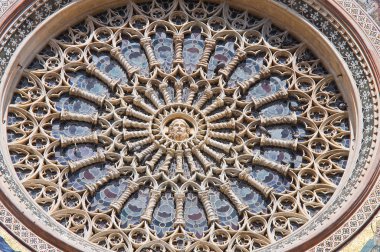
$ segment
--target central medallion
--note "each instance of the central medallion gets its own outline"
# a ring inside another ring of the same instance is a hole
[[[191,129],[187,122],[183,119],[179,118],[173,120],[168,128],[168,137],[176,141],[182,141],[187,139],[190,137],[190,133]]]
[[[158,110],[152,121],[151,127],[152,127],[151,131],[155,140],[162,146],[178,150],[182,150],[194,147],[200,143],[205,138],[207,131],[206,119],[202,113],[197,109],[182,103],[175,103],[164,106]]]

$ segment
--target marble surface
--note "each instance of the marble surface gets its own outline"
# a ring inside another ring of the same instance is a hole
[[[375,21],[379,26],[380,24],[380,0],[357,0],[357,1],[361,6]]]

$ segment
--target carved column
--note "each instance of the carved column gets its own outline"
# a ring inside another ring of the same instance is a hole
[[[126,144],[129,150],[135,149],[136,147],[143,146],[147,144],[153,143],[154,140],[150,137],[147,137],[143,139],[135,142],[127,142]]]
[[[209,225],[213,223],[213,222],[217,222],[219,221],[218,217],[215,212],[213,208],[209,199],[209,195],[207,191],[203,190],[202,191],[198,191],[198,194],[201,201],[206,211],[208,222]]]
[[[147,165],[150,166],[151,169],[153,169],[155,165],[159,160],[164,153],[165,151],[164,152],[164,147],[160,147],[156,153],[154,155],[151,160],[146,162]]]
[[[152,103],[156,108],[160,108],[160,107],[165,105],[162,101],[158,99],[158,98],[154,93],[154,92],[153,88],[149,87],[145,90],[144,95],[145,93],[145,95]]]
[[[166,83],[161,83],[159,86],[159,90],[160,90],[164,98],[164,100],[166,104],[170,104],[171,102],[171,98],[168,92],[167,87],[168,89],[168,84]]]
[[[140,119],[147,122],[151,122],[150,121],[152,117],[141,112],[135,110],[130,106],[129,105],[126,109],[125,114],[127,116],[132,116],[136,118]]]
[[[176,192],[174,195],[175,200],[176,212],[176,217],[175,224],[174,222],[175,227],[179,226],[183,226],[185,225],[184,214],[185,193],[181,192]]]
[[[114,202],[109,206],[112,208],[118,213],[119,213],[124,205],[131,195],[139,189],[139,184],[135,183],[134,181],[130,181],[128,185],[128,187],[126,191],[122,193],[122,194],[118,199],[118,200]]]
[[[215,39],[211,38],[206,38],[205,42],[205,46],[204,51],[200,59],[198,64],[197,65],[198,68],[201,67],[205,69],[207,69],[209,61],[210,56],[212,52],[214,49],[216,43]]]
[[[210,131],[209,134],[210,137],[213,138],[221,139],[226,140],[232,142],[236,141],[235,140],[236,134],[235,132],[229,133],[225,133],[213,131]]]
[[[206,102],[207,101],[212,98],[213,94],[212,90],[210,89],[206,89],[201,97],[198,101],[194,106],[196,108],[200,109]]]
[[[161,167],[160,166],[159,171],[161,171],[165,173],[166,174],[168,174],[169,171],[169,167],[172,159],[174,155],[175,151],[174,149],[167,149],[166,156],[165,160]]]
[[[210,124],[209,127],[210,130],[225,129],[235,129],[235,120],[236,119],[232,118],[227,122],[215,123]]]
[[[143,150],[143,151],[136,154],[137,158],[141,161],[143,158],[147,156],[155,150],[159,148],[158,144],[155,143],[151,145],[147,148]]]
[[[150,192],[150,198],[146,209],[144,213],[141,217],[141,220],[144,220],[148,222],[149,223],[151,222],[152,218],[153,211],[158,201],[158,200],[161,196],[161,191],[159,190],[152,189]]]
[[[183,161],[184,151],[182,150],[177,150],[176,152],[175,150],[176,162],[176,174],[181,174],[182,176],[184,172],[183,167]]]
[[[109,77],[109,76],[98,69],[96,67],[94,64],[89,64],[86,68],[86,72],[93,76],[94,76],[106,84],[111,90],[115,90],[116,86],[122,81],[119,79],[115,80]]]
[[[248,206],[242,203],[241,201],[235,194],[232,190],[232,189],[229,183],[227,182],[221,185],[220,186],[220,191],[228,197],[236,208],[238,210],[239,214],[241,214],[246,210],[248,209]]]
[[[150,132],[148,130],[138,131],[127,131],[127,129],[124,129],[123,132],[123,139],[126,140],[147,136],[149,136]]]
[[[195,164],[193,158],[191,151],[191,149],[185,149],[185,156],[187,160],[189,165],[190,173],[193,174],[198,171],[198,169]]]
[[[64,148],[70,145],[77,144],[90,143],[94,144],[98,144],[99,141],[97,133],[96,132],[92,134],[87,136],[70,137],[66,137],[62,136],[60,138],[61,147]]]
[[[144,37],[140,39],[140,42],[143,48],[145,49],[147,56],[150,68],[152,69],[155,67],[160,65],[160,64],[157,60],[154,53],[151,43],[151,38],[149,37]]]
[[[219,74],[220,73],[226,78],[230,76],[230,75],[240,62],[242,62],[246,57],[247,53],[243,50],[239,48],[239,49],[236,50],[236,53],[232,60],[229,63],[224,69],[219,70]]]
[[[257,165],[263,166],[278,172],[283,175],[286,176],[289,170],[290,166],[288,165],[282,165],[278,163],[265,158],[258,154],[254,156],[252,160],[252,164]]]
[[[281,88],[281,90],[271,95],[261,98],[256,99],[252,98],[252,101],[256,110],[265,105],[272,102],[283,99],[287,99],[288,97],[288,92],[286,89],[282,88]]]
[[[105,156],[103,152],[98,151],[97,154],[91,157],[77,161],[68,161],[68,164],[69,168],[72,173],[77,171],[85,167],[96,163],[105,162]]]
[[[197,146],[192,149],[192,152],[198,159],[200,161],[206,172],[209,170],[212,165],[204,156],[200,151]]]
[[[65,110],[62,110],[60,114],[60,120],[65,121],[75,121],[91,123],[91,124],[96,125],[98,122],[98,113],[97,113],[93,115],[86,115],[75,113],[70,112]]]
[[[175,92],[176,96],[175,98],[175,102],[180,103],[182,103],[182,96],[183,88],[183,84],[179,82],[176,82],[174,88],[175,86]]]
[[[206,108],[201,111],[206,115],[210,113],[216,109],[223,106],[224,104],[224,100],[219,95],[214,102],[210,105],[206,107]]]
[[[115,58],[123,67],[127,72],[128,76],[131,77],[135,72],[139,71],[139,69],[135,67],[130,64],[129,63],[122,54],[121,51],[122,50],[118,47],[114,48],[110,51],[111,56]]]
[[[225,152],[225,153],[229,153],[232,146],[232,143],[227,144],[216,141],[210,138],[206,138],[205,142],[209,145],[219,149]]]
[[[88,190],[91,196],[92,195],[100,188],[98,187],[100,187],[105,184],[111,180],[119,178],[121,174],[119,170],[115,169],[112,169],[108,175],[102,178],[95,183],[94,184],[86,185],[85,185]]]
[[[188,98],[186,102],[186,104],[191,105],[196,93],[198,90],[198,86],[195,84],[191,84],[190,87],[190,92]]]
[[[101,107],[102,107],[106,98],[106,96],[99,96],[88,92],[79,88],[72,86],[69,91],[69,95],[71,95],[79,97],[94,103]]]
[[[268,197],[273,188],[265,186],[256,180],[252,177],[250,175],[247,171],[244,170],[239,173],[239,179],[240,179],[247,182],[248,184],[257,190],[266,197]]]
[[[173,37],[175,49],[175,58],[173,62],[174,64],[178,64],[183,65],[183,46],[184,36],[181,32],[181,34],[175,34]]]
[[[232,111],[228,106],[224,111],[217,113],[213,115],[207,117],[207,121],[210,122],[216,121],[224,117],[230,117],[232,115]]]
[[[145,123],[134,121],[132,121],[128,119],[125,116],[123,119],[123,126],[127,128],[133,127],[135,128],[148,129],[149,127],[149,123]]]
[[[290,149],[294,151],[296,150],[298,145],[298,141],[297,139],[293,140],[283,140],[268,138],[264,136],[262,136],[261,135],[260,146],[270,146],[284,148]]]
[[[149,113],[153,115],[153,114],[157,113],[155,112],[157,111],[150,106],[144,102],[141,96],[140,96],[133,98],[133,104],[141,108]]]
[[[284,116],[268,117],[264,117],[260,116],[260,125],[264,126],[282,124],[291,124],[295,125],[297,122],[297,116],[294,112],[289,116]]]
[[[206,153],[213,158],[217,160],[217,162],[220,162],[224,156],[224,154],[220,153],[217,152],[212,149],[205,144],[204,143],[201,147],[202,150]],[[205,161],[204,161],[207,165],[207,168],[211,167],[211,163],[209,162],[205,159]],[[203,158],[204,158],[203,154],[202,157]],[[202,164],[203,164],[203,160],[202,162],[201,160]]]
[[[244,93],[245,92],[252,86],[259,81],[267,78],[271,76],[270,75],[271,73],[269,68],[265,67],[264,67],[260,70],[259,74],[257,74],[247,80],[243,82],[238,84],[242,89]]]

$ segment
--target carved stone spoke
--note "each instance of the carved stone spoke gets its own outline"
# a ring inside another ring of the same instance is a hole
[[[105,156],[103,152],[99,151],[98,150],[97,154],[91,157],[77,161],[70,161],[68,162],[68,166],[71,172],[73,173],[83,168],[96,163],[105,162]]]
[[[106,96],[99,96],[88,92],[82,89],[72,86],[69,91],[69,95],[76,96],[84,99],[94,103],[102,107],[106,98]]]

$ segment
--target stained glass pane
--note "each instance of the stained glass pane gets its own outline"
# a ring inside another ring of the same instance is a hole
[[[185,224],[185,229],[190,232],[192,232],[199,238],[203,236],[203,232],[208,228],[206,215],[203,207],[198,197],[195,193],[190,192],[186,194],[185,208],[184,213],[186,225]]]
[[[172,193],[168,192],[165,192],[160,199],[159,203],[155,210],[153,214],[153,219],[151,225],[152,227],[156,232],[159,237],[163,237],[166,231],[167,232],[173,230],[174,226],[175,216],[175,208],[174,199]]]

